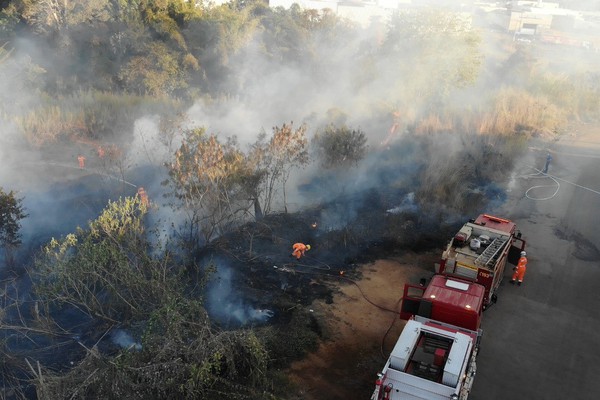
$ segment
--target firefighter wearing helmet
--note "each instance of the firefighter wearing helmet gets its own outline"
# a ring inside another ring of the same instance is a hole
[[[515,280],[519,286],[522,284],[523,280],[527,267],[527,263],[526,252],[522,251],[517,265],[514,269],[514,272],[511,279],[510,283],[513,284],[515,283]]]
[[[311,249],[311,245],[306,245],[302,243],[296,243],[293,245],[293,249],[292,256],[295,256],[298,260],[303,256],[305,255],[305,252]]]

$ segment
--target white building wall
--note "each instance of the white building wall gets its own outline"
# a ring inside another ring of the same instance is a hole
[[[374,18],[388,18],[391,14],[393,10],[391,9],[387,9],[375,6],[355,6],[344,4],[339,4],[337,10],[337,16],[354,21],[366,27]]]
[[[337,10],[338,1],[334,0],[269,0],[269,5],[271,8],[282,7],[288,9],[295,3],[299,5],[302,9],[315,9],[319,10],[328,9],[335,11]]]
[[[374,6],[382,8],[398,8],[400,4],[411,4],[413,0],[269,0],[269,6],[275,8],[273,7],[281,6],[287,9],[293,4],[296,3],[305,8],[319,9],[326,8],[321,6],[320,3],[331,3],[348,5],[349,4],[365,5]],[[328,7],[333,9],[336,7]]]
[[[373,18],[387,18],[402,5],[408,5],[412,3],[412,0],[319,0],[269,0],[269,6],[273,8],[278,7],[282,7],[288,9],[295,3],[304,9],[315,9],[317,10],[330,9],[340,17],[352,20],[364,25],[369,24]]]

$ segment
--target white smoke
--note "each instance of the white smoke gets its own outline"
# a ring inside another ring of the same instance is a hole
[[[207,308],[212,317],[226,325],[245,325],[253,323],[260,323],[268,321],[275,314],[272,310],[265,308],[258,308],[251,305],[244,301],[240,295],[234,291],[234,274],[233,269],[225,265],[225,262],[213,262],[216,267],[216,271],[208,287],[206,299],[207,303]]]
[[[417,211],[418,207],[415,201],[415,194],[412,192],[406,195],[398,206],[392,208],[387,210],[386,212],[392,214],[399,214],[405,212],[413,212]]]
[[[142,345],[138,342],[126,331],[121,329],[117,329],[112,332],[111,337],[111,341],[115,344],[123,348],[127,349],[140,350],[142,349]]]

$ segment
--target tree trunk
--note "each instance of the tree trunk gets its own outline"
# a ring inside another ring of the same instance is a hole
[[[260,202],[257,196],[254,199],[254,210],[255,220],[258,221],[262,220],[264,216],[261,207]]]
[[[283,197],[284,209],[284,213],[286,214],[288,213],[287,204],[286,189],[285,184],[285,180],[283,183]]]
[[[4,256],[5,266],[9,268],[10,268],[14,267],[15,263],[14,248],[13,246],[7,244],[4,248]]]

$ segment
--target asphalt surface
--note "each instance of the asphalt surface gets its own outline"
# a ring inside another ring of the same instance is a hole
[[[594,128],[588,126],[576,136],[569,135],[551,143],[531,147],[528,155],[517,169],[509,200],[504,207],[505,216],[515,221],[527,241],[528,267],[522,287],[509,284],[511,269],[507,270],[498,294],[498,302],[485,312],[482,326],[484,333],[475,382],[469,400],[519,399],[536,400],[570,399],[583,400],[600,398],[600,253],[600,127]],[[550,178],[541,178],[531,166],[543,168],[547,148],[553,156],[548,173],[558,178],[559,187]],[[548,186],[527,191],[531,186]]]

